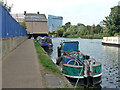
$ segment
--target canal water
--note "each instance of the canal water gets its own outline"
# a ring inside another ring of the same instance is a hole
[[[60,44],[61,40],[73,40],[77,41],[75,40],[79,41],[79,50],[83,53],[92,57],[96,59],[96,61],[101,62],[102,64],[102,83],[100,84],[102,88],[120,88],[120,73],[117,72],[120,72],[120,67],[119,65],[118,67],[118,62],[120,66],[120,57],[119,58],[120,53],[120,49],[119,47],[107,46],[103,46],[101,43],[102,39],[89,39],[73,38],[52,38],[52,40],[54,47],[53,45],[53,50],[52,52],[48,52],[49,56],[50,56],[54,63],[56,63],[57,53],[57,48]]]

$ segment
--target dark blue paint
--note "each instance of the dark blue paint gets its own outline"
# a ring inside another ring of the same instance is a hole
[[[9,13],[5,7],[0,4],[0,38],[6,38],[19,36],[23,36],[27,35],[27,31],[12,17]]]
[[[77,42],[64,42],[64,43],[60,45],[63,47],[61,47],[63,51],[72,51],[70,50],[74,51],[78,51],[79,49],[78,50],[79,46],[78,48],[79,43]]]
[[[2,7],[0,3],[0,38],[2,38]]]
[[[47,43],[45,44],[40,45],[42,46],[46,46],[50,45],[53,46],[53,44]]]

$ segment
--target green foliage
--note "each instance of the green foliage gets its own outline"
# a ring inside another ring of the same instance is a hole
[[[41,63],[46,69],[51,71],[55,73],[61,73],[59,69],[57,67],[50,59],[47,55],[40,55],[38,56]]]
[[[55,31],[50,32],[53,33],[55,33]]]
[[[97,25],[94,30],[94,32],[98,34],[99,33],[101,32],[102,27],[99,26],[101,25]]]
[[[0,0],[0,2],[3,6],[4,5],[4,1],[2,0]]]
[[[66,36],[70,35],[70,32],[64,32],[63,35],[63,37],[68,37]]]
[[[71,26],[71,22],[67,22],[65,25],[67,29],[68,28]]]
[[[21,26],[23,26],[24,29],[28,29],[27,28],[25,21],[21,22],[19,22]]]
[[[99,33],[103,32],[103,28],[99,25],[95,26],[96,25],[90,26],[89,25],[85,26],[84,24],[79,23],[76,25],[71,25],[67,28],[66,29],[65,31],[64,29],[63,37],[75,37],[88,38],[102,38],[103,36],[103,35]],[[65,24],[65,25],[69,25],[67,24],[69,23]]]
[[[44,50],[36,40],[32,40],[34,41],[34,44],[36,48],[36,52],[40,54],[43,53],[43,54],[47,54]]]
[[[62,27],[58,27],[57,29],[56,27],[55,33],[58,33],[63,34],[64,30],[64,28]]]
[[[34,44],[36,48],[36,52],[38,53],[38,57],[41,63],[45,68],[45,69],[54,73],[58,73],[61,74],[61,73],[60,71],[57,67],[52,61],[44,50],[36,40],[32,40],[34,41]]]
[[[116,6],[112,8],[111,9],[110,15],[106,17],[106,20],[104,20],[105,24],[110,31],[109,30],[110,35],[114,35],[115,33],[119,33],[120,31],[120,6]]]
[[[66,32],[67,28],[69,28],[71,26],[71,22],[67,22],[63,27]]]
[[[99,24],[95,26],[95,25],[94,23],[91,27],[90,25],[85,26],[84,24],[80,23],[79,23],[76,25],[71,25],[71,23],[69,22],[64,25],[62,29],[63,33],[63,37],[75,37],[88,38],[92,38],[90,39],[95,38],[101,38],[109,36],[120,35],[120,6],[116,6],[112,8],[111,9],[110,15],[106,17],[106,20],[103,20],[105,25],[107,26],[105,27],[104,28],[99,25]]]
[[[56,27],[55,33],[57,33],[56,37],[57,36],[58,36],[62,37],[65,30],[64,31],[64,27],[58,27],[57,29]]]
[[[114,36],[120,35],[120,31],[119,33],[115,33]]]
[[[9,7],[6,1],[6,3],[2,0],[0,0],[0,3],[5,7],[7,7],[5,8],[9,11],[7,12],[11,12],[11,10],[13,6],[13,4],[10,6]]]

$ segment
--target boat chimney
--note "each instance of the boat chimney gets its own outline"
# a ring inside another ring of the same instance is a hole
[[[24,15],[26,15],[26,11],[24,11]]]
[[[37,14],[40,14],[38,11]]]

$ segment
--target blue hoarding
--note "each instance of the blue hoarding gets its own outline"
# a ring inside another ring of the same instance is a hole
[[[1,37],[0,38],[6,38],[19,36],[23,36],[27,35],[27,31],[12,17],[9,13],[5,7],[0,4],[0,30],[1,28],[0,33]]]
[[[2,5],[0,3],[0,38],[2,38]]]

